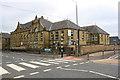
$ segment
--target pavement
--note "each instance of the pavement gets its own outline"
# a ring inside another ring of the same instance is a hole
[[[93,62],[101,63],[105,63],[116,64],[120,63],[120,60],[114,59],[103,59],[101,60],[90,60]]]
[[[112,63],[110,64],[115,63],[113,64],[117,63],[116,64],[120,63],[120,60],[118,58],[120,55],[118,51],[117,50],[114,55],[114,52],[115,51],[105,51],[104,54],[104,56],[102,52],[98,52],[90,54],[89,55],[89,61],[93,62],[104,63]],[[77,57],[71,56],[60,58],[61,59],[68,60],[72,60],[81,61],[88,60],[88,55],[84,55],[84,56]]]

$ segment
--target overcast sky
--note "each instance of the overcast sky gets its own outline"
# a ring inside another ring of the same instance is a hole
[[[2,32],[11,32],[15,30],[18,21],[22,24],[30,21],[34,19],[36,15],[39,17],[44,16],[44,18],[49,20],[53,22],[61,21],[62,20],[67,19],[73,21],[75,24],[76,22],[75,11],[76,5],[74,1],[75,1],[77,2],[78,8],[78,22],[80,26],[95,25],[95,24],[106,31],[111,35],[109,36],[117,36],[118,34],[118,1],[120,0],[76,0],[72,1],[74,0],[4,0],[0,1],[0,9],[1,7],[0,14],[0,22],[1,22],[0,26],[2,26]]]

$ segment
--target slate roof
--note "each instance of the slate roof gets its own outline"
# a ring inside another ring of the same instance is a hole
[[[52,30],[65,29],[73,29],[86,30],[82,28],[69,20],[65,20],[53,23],[43,18],[39,18],[39,21],[42,26],[47,30],[52,31]],[[29,22],[24,24],[20,24],[20,27],[22,31],[27,30],[29,30],[32,25],[32,21]]]
[[[86,30],[92,32],[90,33],[101,34],[108,34],[108,33],[96,25],[92,25],[90,26],[85,26],[81,28],[84,28]]]
[[[40,24],[47,30],[49,30],[52,25],[52,22],[49,21],[45,19],[41,18],[39,18],[40,20]]]
[[[32,24],[32,21],[31,21],[29,22],[28,22],[24,24],[20,24],[20,28],[23,29],[29,28]]]
[[[69,20],[64,20],[57,22],[55,22],[53,23],[48,20],[43,18],[43,16],[40,17],[42,18],[38,18],[40,23],[43,27],[44,28],[48,31],[51,31],[61,29],[77,29],[85,31],[90,31],[92,33],[105,34],[109,34],[107,32],[100,28],[96,25],[87,26],[81,27],[78,25],[77,25],[71,21]],[[28,22],[24,24],[20,24],[20,27],[22,31],[29,30],[30,30],[31,25],[32,27],[32,22],[34,21],[29,21],[31,22]]]
[[[10,34],[6,33],[2,33],[2,38],[10,38]]]
[[[64,29],[74,29],[85,30],[83,28],[79,28],[81,27],[77,25],[69,20],[65,20],[57,22],[56,22],[52,24],[51,30]]]
[[[49,30],[49,29],[51,25],[53,23],[45,19],[41,18],[39,18],[39,21],[41,25],[45,28],[47,29],[45,30]],[[22,31],[29,30],[32,25],[32,21],[31,21],[29,22],[28,22],[24,24],[20,24],[20,27]]]

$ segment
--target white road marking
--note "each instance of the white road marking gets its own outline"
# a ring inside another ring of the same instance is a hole
[[[73,69],[65,68],[61,68],[59,69],[70,70],[77,71],[88,72],[88,70],[83,70]]]
[[[45,62],[55,64],[60,64],[55,62],[50,62],[42,60],[41,61],[41,62]]]
[[[64,67],[69,67],[71,65],[67,65]]]
[[[13,77],[16,78],[20,78],[24,77],[24,75],[20,75],[20,76]]]
[[[60,59],[56,59],[54,60],[66,61],[72,62],[76,62],[77,61],[71,60],[66,60]]]
[[[110,75],[108,75],[101,73],[93,71],[88,71],[95,74],[96,74],[107,77],[112,78],[118,78]]]
[[[23,61],[25,59],[20,59]]]
[[[116,57],[113,58],[115,59],[119,57],[120,56],[116,56]]]
[[[55,68],[58,69],[62,67],[60,66],[58,67]]]
[[[56,61],[54,60],[47,60],[50,61]]]
[[[45,69],[47,70],[43,70],[43,72],[47,72],[53,70],[51,69]]]
[[[10,62],[5,62],[8,63],[12,63]]]
[[[19,63],[19,64],[32,68],[37,68],[40,67],[32,64],[31,64],[23,62]]]
[[[79,64],[84,64],[84,62],[83,62]]]
[[[34,61],[30,61],[30,63],[38,64],[41,65],[46,66],[50,66],[52,64],[43,63]]]
[[[63,63],[67,63],[69,62],[61,61],[56,60],[53,62],[59,62]]]
[[[89,61],[88,61],[84,63],[89,63]]]
[[[14,61],[17,62],[21,62],[19,61]]]
[[[96,74],[107,77],[111,78],[115,78],[118,79],[118,78],[113,76],[101,73],[93,71],[85,70],[73,69],[65,68],[61,68],[59,69],[68,70],[76,71],[89,72],[95,74]]]
[[[22,71],[27,69],[21,67],[14,64],[8,64],[7,66],[17,71]]]
[[[65,63],[69,63],[67,62],[62,62]]]
[[[1,66],[0,69],[0,76],[4,74],[8,74],[9,72],[3,68]]]
[[[72,64],[75,65],[79,65],[77,64]]]
[[[58,64],[60,63],[52,62],[47,62],[50,63],[54,64]]]
[[[13,57],[12,57],[13,59],[15,58]]]
[[[118,57],[118,55],[115,55],[108,58],[109,59],[114,59]]]
[[[30,75],[34,75],[40,73],[38,72],[32,72],[34,73],[30,73]]]

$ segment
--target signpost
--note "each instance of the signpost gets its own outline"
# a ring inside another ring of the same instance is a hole
[[[34,46],[38,46],[38,43],[36,42],[34,42]]]
[[[48,48],[47,48],[43,49],[48,52],[52,50]]]

